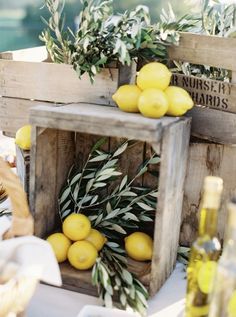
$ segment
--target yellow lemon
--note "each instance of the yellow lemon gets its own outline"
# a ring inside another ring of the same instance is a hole
[[[85,270],[89,269],[93,266],[96,261],[97,256],[98,258],[98,253],[94,245],[87,241],[82,240],[84,241],[78,241],[72,244],[73,245],[69,248],[68,255],[68,259],[71,265],[75,268],[81,270]]]
[[[58,263],[64,262],[67,258],[67,254],[70,246],[71,246],[71,241],[62,233],[54,233],[47,238],[47,240],[51,246],[57,259]]]
[[[21,149],[26,150],[30,150],[31,144],[31,125],[26,125],[17,130],[15,140],[15,142]]]
[[[116,103],[120,109],[126,112],[139,112],[138,107],[138,99],[141,93],[141,90],[135,85],[124,85],[120,87],[119,87],[117,91],[112,97],[112,98]]]
[[[227,309],[229,317],[236,317],[236,291],[234,291],[229,301]]]
[[[202,264],[201,267],[198,272],[197,279],[198,285],[201,292],[205,294],[209,294],[210,293],[212,289],[215,276],[216,272],[217,264],[215,261],[209,261],[207,262]]]
[[[89,234],[86,238],[85,240],[88,241],[94,245],[98,252],[99,251],[100,251],[103,247],[107,240],[105,236],[100,233],[99,231],[95,229],[91,229],[91,230]]]
[[[142,67],[138,74],[137,79],[137,84],[140,89],[144,90],[150,88],[154,88],[162,90],[164,90],[169,86],[172,74],[169,70],[164,64],[157,62],[152,62]]]
[[[148,235],[142,232],[135,232],[126,237],[125,240],[125,249],[128,255],[133,259],[138,261],[142,261],[151,260],[153,252],[153,242],[152,238]]]
[[[168,109],[168,100],[164,92],[161,90],[153,88],[151,88],[143,91],[140,96],[139,99],[138,103],[138,107],[140,111],[144,116],[152,118],[159,118],[165,115]]]
[[[74,213],[70,215],[64,220],[62,227],[63,232],[67,237],[73,241],[83,240],[84,239],[89,235],[91,228],[91,224],[89,218],[82,214],[78,214]]]
[[[193,100],[192,99],[188,92],[182,88],[173,86],[169,86],[165,91],[167,97],[169,102],[169,107],[167,113],[167,115],[176,116],[181,116],[183,115],[194,106]]]

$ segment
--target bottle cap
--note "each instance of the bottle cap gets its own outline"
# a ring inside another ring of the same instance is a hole
[[[206,176],[204,180],[204,190],[219,193],[221,193],[223,189],[223,182],[222,178],[213,176]]]

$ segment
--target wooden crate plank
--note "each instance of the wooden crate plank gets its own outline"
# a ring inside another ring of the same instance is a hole
[[[203,78],[199,78],[194,76],[188,76],[180,74],[173,74],[172,79],[172,84],[183,88],[189,92],[194,101],[196,105],[200,105],[209,107],[228,112],[236,113],[236,85],[231,83]]]
[[[223,240],[227,215],[226,204],[227,201],[236,189],[235,174],[236,176],[236,147],[232,146],[208,143],[190,143],[188,166],[184,192],[183,217],[181,228],[180,243],[182,245],[190,246],[195,239],[198,231],[199,207],[201,199],[201,194],[204,177],[210,175],[222,177],[224,182],[224,189],[223,193],[222,206],[219,212],[218,233],[221,240]]]
[[[89,75],[84,75],[80,81],[76,73],[70,65],[62,64],[14,61],[4,60],[0,60],[0,96],[28,99],[32,99],[42,101],[47,101],[63,103],[84,102],[101,104],[114,105],[111,98],[112,95],[116,90],[118,86],[118,69],[104,69],[101,73],[97,75],[95,83],[92,85],[88,76]]]
[[[172,125],[164,131],[162,142],[161,167],[159,183],[159,189],[157,210],[155,223],[154,244],[154,250],[152,262],[150,285],[150,294],[154,295],[158,289],[162,286],[164,282],[171,273],[175,264],[177,252],[181,219],[184,182],[186,174],[186,164],[188,157],[188,148],[190,133],[190,121],[181,121]],[[155,149],[155,144],[152,145]]]
[[[192,63],[217,67],[236,71],[236,65],[235,54],[231,53],[236,51],[236,39],[232,38],[226,38],[214,36],[201,35],[197,34],[189,33],[181,33],[180,42],[178,46],[171,46],[168,51],[169,51],[169,58],[172,60],[183,61]]]
[[[46,60],[49,58],[47,50],[45,46],[38,46],[40,47],[35,47],[31,48],[23,49],[12,51],[0,52],[0,59],[13,60],[17,61],[34,62],[41,62]]]
[[[195,107],[186,114],[188,117],[192,117],[192,130],[191,134],[199,138],[211,141],[222,144],[236,144],[236,115],[232,113],[224,112],[213,109],[203,108],[199,107]]]
[[[27,195],[29,194],[29,183],[30,165],[30,151],[23,150],[21,149],[16,145],[16,162],[17,174],[23,186],[24,191],[28,194]]]
[[[0,130],[5,131],[14,135],[18,129],[24,125],[29,124],[29,109],[33,106],[34,106],[39,103],[31,100],[20,99],[10,98],[0,97]]]
[[[30,176],[30,204],[31,210],[34,214],[36,226],[35,227],[35,236],[44,237],[53,231],[59,222],[58,208],[57,203],[58,196],[61,186],[64,181],[69,168],[73,164],[75,150],[74,152],[73,138],[71,133],[60,131],[53,129],[46,129],[42,131],[38,128],[32,127],[32,144],[31,153]]]
[[[179,118],[168,117],[164,117],[160,119],[152,119],[146,118],[139,114],[127,113],[120,111],[119,108],[84,104],[75,104],[53,107],[47,105],[43,105],[35,107],[30,110],[30,117],[31,115],[30,123],[43,127],[59,128],[65,130],[69,130],[80,131],[85,133],[98,134],[106,136],[127,137],[128,135],[130,139],[137,139],[143,141],[151,141],[158,142],[162,136],[162,129],[170,124],[179,120]]]

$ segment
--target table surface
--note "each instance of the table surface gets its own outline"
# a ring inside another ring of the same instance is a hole
[[[40,284],[37,289],[29,305],[27,313],[27,317],[76,317],[84,305],[100,305],[101,303],[98,298],[93,297],[77,293],[61,289]],[[186,286],[185,272],[182,264],[178,263],[173,273],[158,293],[153,298],[149,300],[148,316],[153,317],[183,317],[184,301]]]

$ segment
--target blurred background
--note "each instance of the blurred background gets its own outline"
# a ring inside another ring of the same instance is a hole
[[[41,16],[47,18],[48,14],[46,9],[43,7],[44,0],[0,0],[0,51],[12,50],[41,45],[39,38],[39,35],[44,27]],[[161,8],[167,8],[168,1],[164,0],[114,0],[114,7],[117,12],[121,12],[127,9],[133,8],[137,5],[142,4],[149,6],[152,17],[154,22],[158,18]],[[179,16],[194,10],[198,10],[200,6],[199,4],[200,0],[169,0],[176,14]],[[75,17],[79,12],[81,8],[80,0],[66,0],[65,10],[67,22],[73,30]]]

